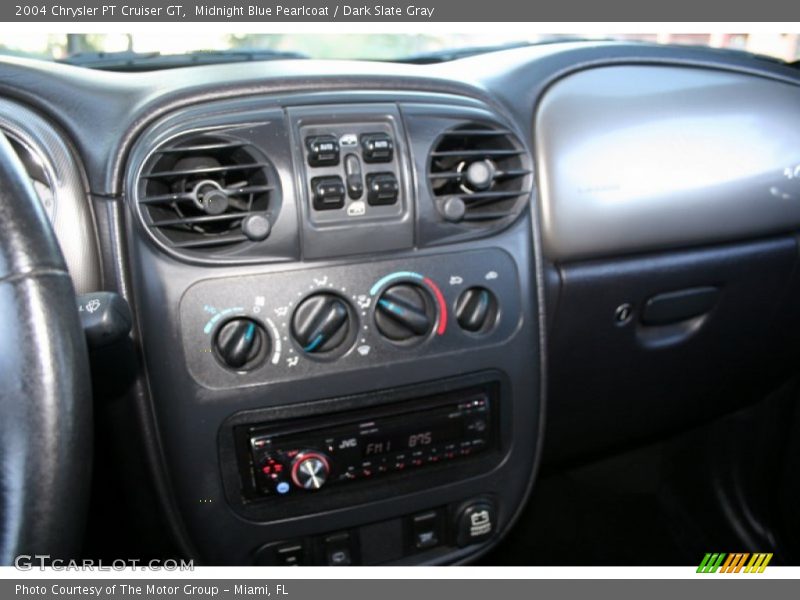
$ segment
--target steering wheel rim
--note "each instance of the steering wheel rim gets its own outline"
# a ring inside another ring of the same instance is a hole
[[[92,422],[91,389],[87,348],[78,315],[73,287],[52,228],[23,167],[5,136],[0,132],[0,383],[0,549],[0,565],[12,564],[18,555],[46,555],[63,558],[76,556],[83,534],[88,503],[92,453]]]

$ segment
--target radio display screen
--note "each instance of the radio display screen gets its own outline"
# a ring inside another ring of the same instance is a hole
[[[444,418],[423,426],[408,427],[398,426],[389,428],[385,431],[367,434],[361,438],[362,455],[364,458],[408,450],[412,451],[458,439],[462,436],[462,420],[455,418]]]

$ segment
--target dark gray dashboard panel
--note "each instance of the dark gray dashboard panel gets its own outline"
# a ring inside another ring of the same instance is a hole
[[[712,70],[666,66],[613,66],[586,70],[566,77],[552,86],[540,102],[535,126],[544,254],[554,262],[741,239],[790,230],[800,225],[800,87],[752,76]]]

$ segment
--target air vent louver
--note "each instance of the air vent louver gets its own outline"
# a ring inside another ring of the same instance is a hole
[[[530,193],[531,181],[530,157],[516,136],[509,130],[492,125],[469,123],[444,132],[439,139],[430,155],[428,178],[439,213],[448,221],[481,222],[495,221],[514,216],[519,213]]]
[[[173,248],[197,251],[237,246],[253,241],[243,230],[243,221],[253,215],[268,221],[267,230],[277,215],[280,202],[280,193],[274,168],[260,150],[248,141],[217,133],[199,133],[173,140],[156,149],[146,161],[137,185],[138,201],[145,225],[162,241]]]

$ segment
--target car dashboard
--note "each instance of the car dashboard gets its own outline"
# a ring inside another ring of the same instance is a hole
[[[652,438],[737,410],[790,376],[796,350],[800,205],[800,81],[794,69],[741,54],[621,43],[563,43],[493,53],[434,65],[298,60],[192,67],[142,73],[113,73],[17,59],[0,61],[0,126],[22,158],[56,231],[77,292],[115,291],[133,311],[132,353],[92,357],[98,435],[113,445],[115,460],[96,459],[95,483],[111,501],[148,487],[167,533],[181,553],[212,565],[454,564],[475,561],[510,531],[535,488],[539,469]],[[119,375],[124,361],[134,365],[129,379]]]

